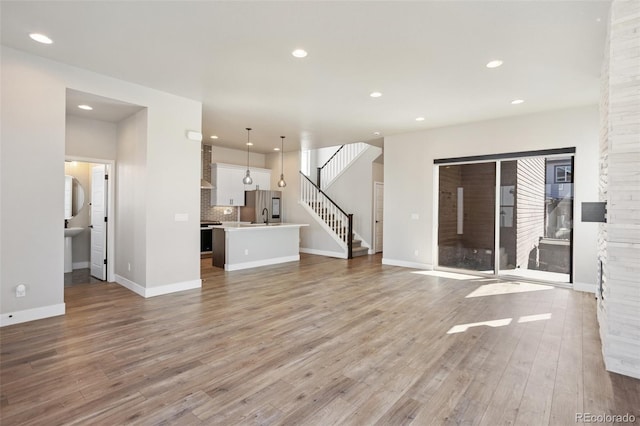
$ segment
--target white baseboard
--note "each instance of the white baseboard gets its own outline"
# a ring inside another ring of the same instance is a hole
[[[345,259],[347,259],[347,253],[320,250],[309,248],[301,248],[298,250],[302,253],[325,256],[330,257]]]
[[[147,298],[167,294],[183,291],[190,290],[202,287],[202,280],[200,279],[194,280],[186,281],[165,285],[154,287],[146,288],[145,297]]]
[[[0,327],[32,321],[57,316],[64,315],[66,310],[64,302],[60,304],[52,305],[7,313],[0,316]]]
[[[198,288],[201,288],[202,282],[200,279],[175,283],[171,284],[147,288],[140,285],[119,275],[115,274],[115,282],[143,297],[147,298]]]
[[[300,255],[293,255],[291,256],[287,256],[262,260],[247,262],[238,263],[230,265],[225,264],[225,271],[233,271],[246,269],[277,264],[295,261],[300,261]]]
[[[389,259],[383,257],[382,262],[383,265],[397,266],[409,268],[428,270],[433,270],[433,265],[422,263],[402,261],[402,260]]]
[[[587,283],[574,282],[573,285],[573,289],[577,291],[586,292],[596,294],[597,290],[597,284]]]
[[[72,264],[72,268],[73,270],[78,269],[85,269],[90,267],[90,262],[88,261],[85,261],[81,262],[73,262]]]
[[[117,274],[115,274],[114,278],[116,283],[117,283],[130,290],[143,297],[145,297],[145,287],[142,286],[128,279]]]

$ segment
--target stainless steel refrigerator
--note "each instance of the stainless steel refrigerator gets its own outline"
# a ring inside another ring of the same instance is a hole
[[[245,206],[240,208],[240,220],[246,222],[263,223],[267,221],[270,223],[281,223],[281,214],[282,191],[258,190],[251,191],[245,191]]]

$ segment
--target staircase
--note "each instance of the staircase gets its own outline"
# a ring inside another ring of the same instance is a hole
[[[344,249],[348,259],[358,256],[362,256],[368,254],[368,248],[361,245],[362,241],[355,238],[353,231],[353,214],[349,214],[344,211],[304,174],[300,171],[301,181],[301,193],[300,198],[302,203],[310,209],[315,215],[319,222],[334,238]]]
[[[370,146],[362,142],[355,143],[342,145],[325,163],[322,167],[317,167],[317,184],[320,189],[326,190],[335,179],[361,154]]]

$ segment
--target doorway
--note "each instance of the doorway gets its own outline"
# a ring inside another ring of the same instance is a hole
[[[374,254],[379,253],[383,251],[383,240],[384,206],[384,182],[374,182],[374,227],[373,238]]]
[[[493,159],[489,158],[452,161],[442,160],[437,164],[438,186],[438,222],[437,267],[479,272],[484,274],[567,284],[572,282],[573,226],[573,151],[560,154],[542,152],[510,157],[506,155]]]
[[[93,283],[113,280],[113,261],[114,257],[113,244],[113,219],[109,207],[113,202],[113,192],[110,177],[114,162],[106,160],[67,157],[65,161],[65,182],[69,181],[73,182],[72,203],[72,209],[67,213],[67,192],[65,188],[65,286],[81,283]]]

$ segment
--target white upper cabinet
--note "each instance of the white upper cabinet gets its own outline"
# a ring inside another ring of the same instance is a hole
[[[256,190],[256,185],[261,189],[270,190],[271,171],[267,169],[255,168],[250,168],[251,176],[254,182],[250,185],[244,185],[243,181],[246,171],[246,167],[242,166],[220,163],[213,163],[211,166],[211,182],[213,187],[211,190],[211,206],[244,206],[245,199],[244,194],[244,190]]]

